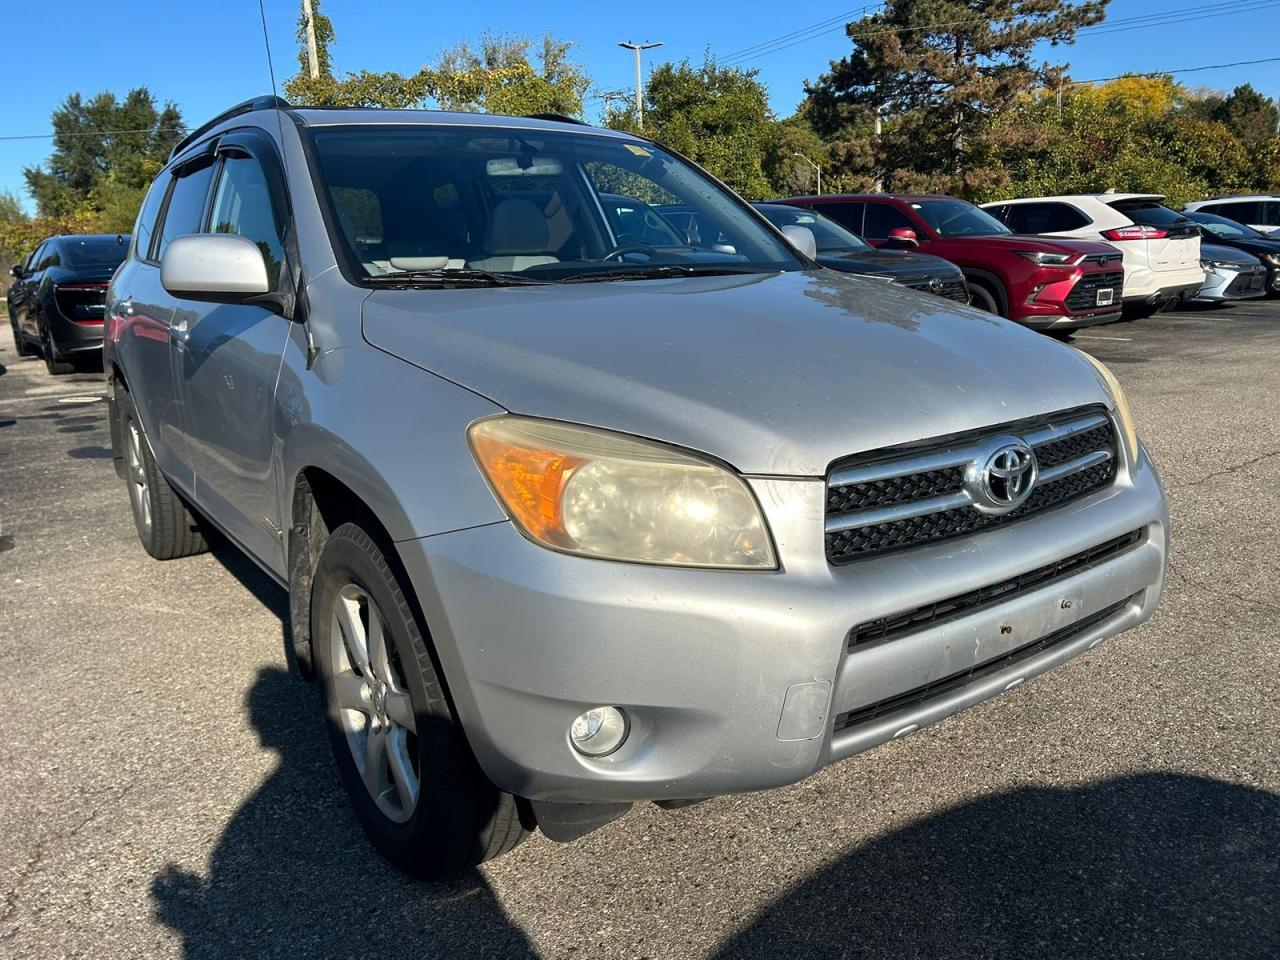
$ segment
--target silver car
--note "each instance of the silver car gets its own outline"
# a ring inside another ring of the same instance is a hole
[[[105,354],[116,457],[144,548],[161,560],[199,552],[216,530],[288,590],[297,665],[318,677],[337,765],[368,836],[390,860],[419,877],[443,876],[510,849],[533,829],[570,841],[647,800],[668,808],[721,794],[780,787],[1008,690],[1150,617],[1162,591],[1169,524],[1161,488],[1116,379],[1089,356],[1001,319],[931,296],[819,268],[806,230],[779,231],[703,171],[650,140],[566,121],[421,112],[301,109],[267,98],[232,109],[181,142],[144,201],[129,256],[109,289]],[[662,206],[693,211],[708,230],[699,238],[660,223]]]
[[[1211,302],[1220,303],[1230,301],[1261,298],[1268,293],[1268,272],[1266,267],[1256,255],[1234,248],[1205,242],[1201,246],[1201,265],[1205,272],[1204,284],[1192,299],[1196,302]]]

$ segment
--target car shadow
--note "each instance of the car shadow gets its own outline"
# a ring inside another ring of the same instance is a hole
[[[429,884],[411,880],[378,857],[362,833],[339,783],[322,722],[316,690],[280,668],[263,668],[246,698],[249,715],[264,747],[279,754],[279,766],[233,816],[221,835],[204,877],[171,863],[151,881],[155,917],[181,938],[186,960],[224,960],[229,957],[262,958],[378,957],[387,960],[429,957],[524,957],[536,955],[525,936],[508,918],[480,873],[474,871],[452,882]]]
[[[1194,776],[1144,773],[1077,789],[1027,788],[982,799],[917,821],[855,850],[801,882],[721,946],[719,958],[1040,958],[1083,960],[1114,957],[1175,958],[1280,958],[1280,794]]]

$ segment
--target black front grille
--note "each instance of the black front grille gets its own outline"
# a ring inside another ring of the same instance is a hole
[[[965,465],[956,462],[894,473],[894,462],[900,460],[906,465],[940,452],[944,457],[1005,434],[1030,437],[1053,426],[1049,421],[1024,421],[880,455],[833,469],[827,492],[825,550],[831,564],[844,564],[875,554],[934,542],[1015,521],[1058,506],[1108,486],[1116,476],[1119,451],[1112,422],[1096,408],[1059,415],[1052,423],[1080,422],[1082,429],[1064,437],[1050,438],[1033,445],[1041,477],[1028,499],[1017,509],[1004,515],[981,514],[963,496]],[[907,507],[919,501],[918,509],[928,508],[927,500],[950,497],[953,501],[919,515],[898,519],[868,517],[868,523],[857,524],[857,513]],[[1106,453],[1106,459],[1056,477],[1049,472],[1091,455]],[[877,477],[857,480],[856,472],[865,466],[876,468]],[[836,475],[846,469],[856,474],[842,484]]]
[[[956,302],[968,303],[968,291],[964,280],[958,277],[951,280],[944,280],[939,286],[930,286],[930,277],[913,277],[900,281],[902,285],[921,292],[931,293]]]
[[[1227,295],[1240,296],[1261,292],[1265,290],[1266,280],[1266,275],[1264,271],[1254,271],[1238,275],[1228,286],[1225,291]]]
[[[1084,571],[1130,549],[1142,540],[1142,531],[1136,530],[1057,561],[1026,572],[1016,577],[913,609],[884,617],[855,626],[848,634],[848,647],[852,648],[868,643],[894,640],[928,627],[933,627],[1007,601],[1028,590],[1038,589]]]
[[[882,701],[840,714],[835,717],[833,729],[838,732],[911,707],[920,705],[978,681],[989,675],[1074,639],[1113,616],[1140,597],[1138,593],[1069,625],[998,657],[957,673]]]
[[[1072,312],[1085,312],[1111,308],[1120,309],[1123,290],[1123,271],[1085,274],[1074,286],[1066,299],[1066,305]],[[1097,301],[1097,291],[1110,287],[1114,292],[1111,304],[1099,305]]]
[[[957,491],[962,487],[963,469],[954,467],[829,488],[827,498],[827,515],[840,514],[856,510],[908,502]]]

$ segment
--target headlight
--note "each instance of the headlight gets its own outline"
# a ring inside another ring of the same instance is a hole
[[[1240,264],[1231,262],[1215,261],[1201,261],[1201,267],[1211,272],[1221,269],[1225,270],[1240,269]]]
[[[1101,362],[1087,353],[1080,351],[1081,355],[1095,368],[1111,396],[1114,403],[1116,416],[1120,427],[1130,463],[1136,466],[1139,458],[1138,435],[1130,406],[1119,383],[1111,371]]]
[[[754,497],[744,481],[725,467],[659,444],[602,430],[516,416],[501,416],[474,422],[467,432],[472,451],[493,491],[519,529],[533,542],[569,553],[634,562],[703,567],[774,569],[777,565],[767,527]]]
[[[1051,266],[1071,266],[1078,260],[1081,255],[1071,254],[1050,253],[1037,251],[1016,251],[1018,255],[1038,265]]]

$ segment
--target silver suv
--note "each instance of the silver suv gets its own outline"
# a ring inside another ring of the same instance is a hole
[[[380,852],[416,876],[442,876],[510,849],[536,827],[555,840],[573,840],[645,800],[671,807],[716,795],[785,785],[1010,689],[1151,616],[1162,589],[1168,525],[1163,494],[1118,384],[1104,367],[1071,347],[945,300],[817,267],[805,231],[780,232],[706,173],[650,140],[566,121],[421,112],[301,109],[270,98],[232,109],[181,142],[144,201],[129,256],[109,289],[105,355],[116,457],[144,548],[160,560],[197,553],[216,530],[288,589],[296,661],[319,679],[336,760],[360,820]],[[694,211],[698,236],[664,218],[661,207]]]

